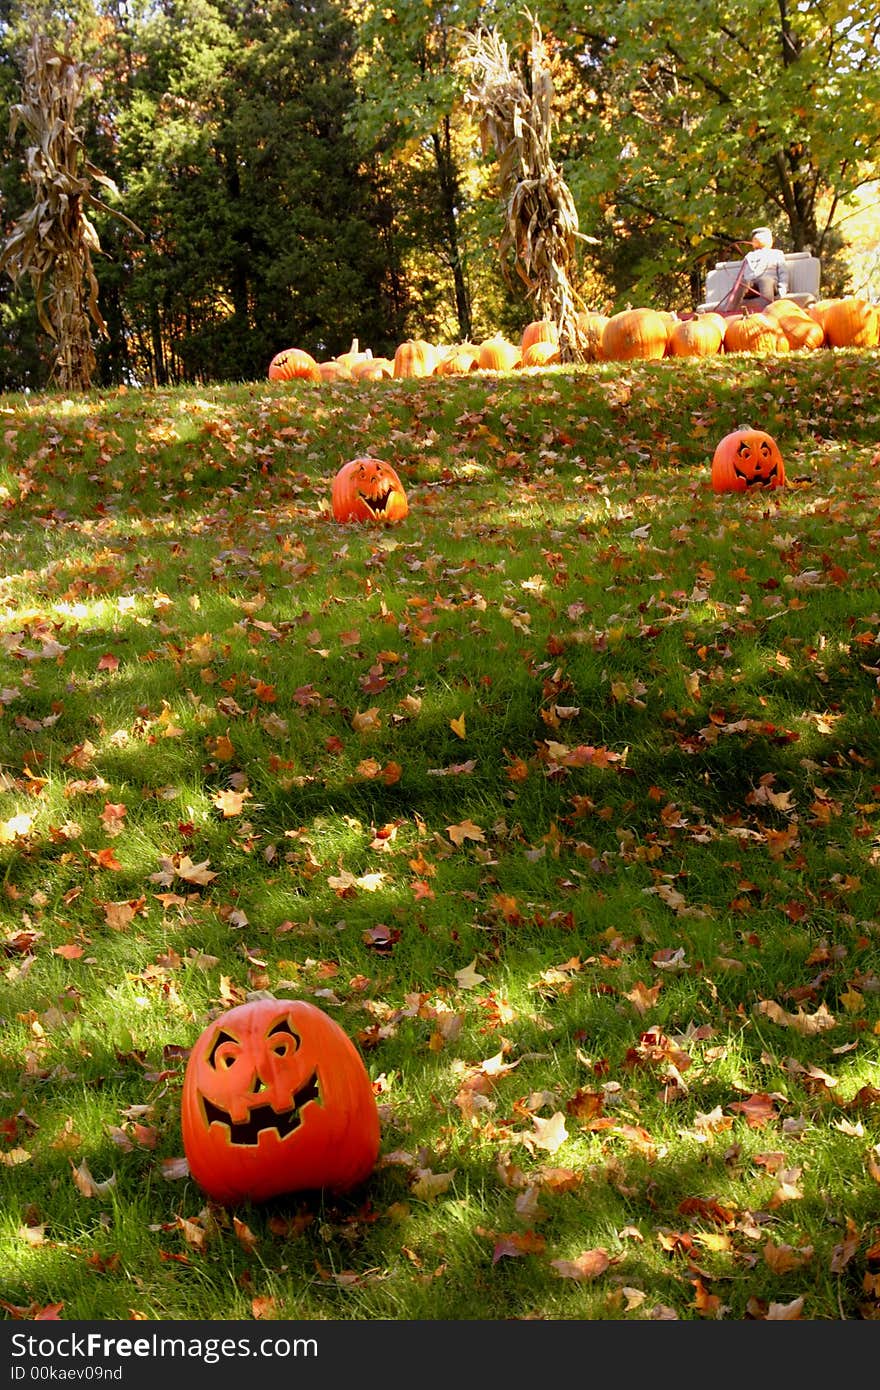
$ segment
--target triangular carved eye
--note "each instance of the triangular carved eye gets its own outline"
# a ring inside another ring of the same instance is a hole
[[[238,1053],[227,1050],[223,1051],[222,1055],[218,1056],[221,1049],[231,1047],[238,1048],[240,1041],[228,1032],[220,1030],[217,1035],[206,1060],[210,1066],[218,1070],[227,1069],[235,1063]]]
[[[270,1029],[267,1035],[269,1050],[279,1056],[291,1054],[299,1048],[301,1040],[292,1027],[288,1019],[282,1019]]]

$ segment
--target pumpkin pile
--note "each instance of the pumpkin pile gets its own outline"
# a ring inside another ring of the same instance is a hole
[[[880,348],[880,306],[858,296],[819,300],[806,308],[791,299],[779,299],[761,311],[730,315],[711,313],[684,316],[641,306],[610,315],[585,309],[574,318],[578,347],[585,362],[650,360],[673,357],[703,357],[726,353],[777,353],[823,348]],[[556,324],[543,318],[527,324],[518,343],[499,333],[476,344],[467,342],[441,346],[418,337],[399,343],[392,358],[374,358],[370,349],[362,351],[355,338],[349,351],[320,364],[303,349],[291,348],[277,354],[268,367],[270,380],[361,381],[539,370],[560,362],[559,332]]]

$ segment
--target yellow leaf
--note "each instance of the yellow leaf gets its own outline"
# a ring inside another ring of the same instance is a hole
[[[377,707],[372,707],[366,711],[355,713],[351,721],[352,728],[359,733],[377,732],[381,727],[381,721]]]
[[[457,719],[450,720],[450,728],[459,738],[464,739],[466,735],[465,726],[465,716],[463,712]]]
[[[850,1014],[857,1014],[862,1012],[865,1007],[865,1003],[863,995],[857,991],[849,988],[846,992],[840,995],[840,1000],[846,1012]]]

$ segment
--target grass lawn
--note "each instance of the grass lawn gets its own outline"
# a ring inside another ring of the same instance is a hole
[[[880,1316],[880,737],[880,353],[821,351],[360,384],[261,383],[197,389],[0,398],[0,864],[0,1246],[6,1319],[872,1319]],[[309,1000],[339,1022],[363,1056],[379,1106],[382,1150],[374,1173],[351,1193],[301,1192],[227,1208],[209,1200],[187,1171],[179,1121],[183,1074],[191,1046],[216,1015],[261,994]],[[394,464],[408,492],[410,515],[397,527],[340,526],[329,511],[330,482],[343,461],[370,452]],[[785,457],[787,486],[751,494],[714,494],[709,467],[716,441],[743,423],[770,431]]]

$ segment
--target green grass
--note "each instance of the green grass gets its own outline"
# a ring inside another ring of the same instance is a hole
[[[5,1317],[31,1316],[56,1303],[63,1319],[231,1319],[263,1315],[309,1319],[639,1319],[872,1319],[878,1316],[880,947],[879,354],[831,352],[603,366],[498,377],[329,385],[262,383],[194,390],[3,398],[0,512],[0,1146]],[[347,1197],[297,1192],[258,1206],[217,1208],[181,1169],[180,1093],[188,1050],[214,1015],[262,991],[306,998],[329,1012],[359,1045],[381,1106],[382,1155],[371,1179]],[[409,494],[410,517],[391,530],[338,526],[328,510],[331,478],[346,459],[372,451],[395,465]],[[789,485],[757,496],[713,494],[709,467],[716,440],[743,422],[770,430],[783,450]],[[188,865],[207,865],[208,881],[187,879]],[[599,1250],[587,1278],[577,1258]]]

